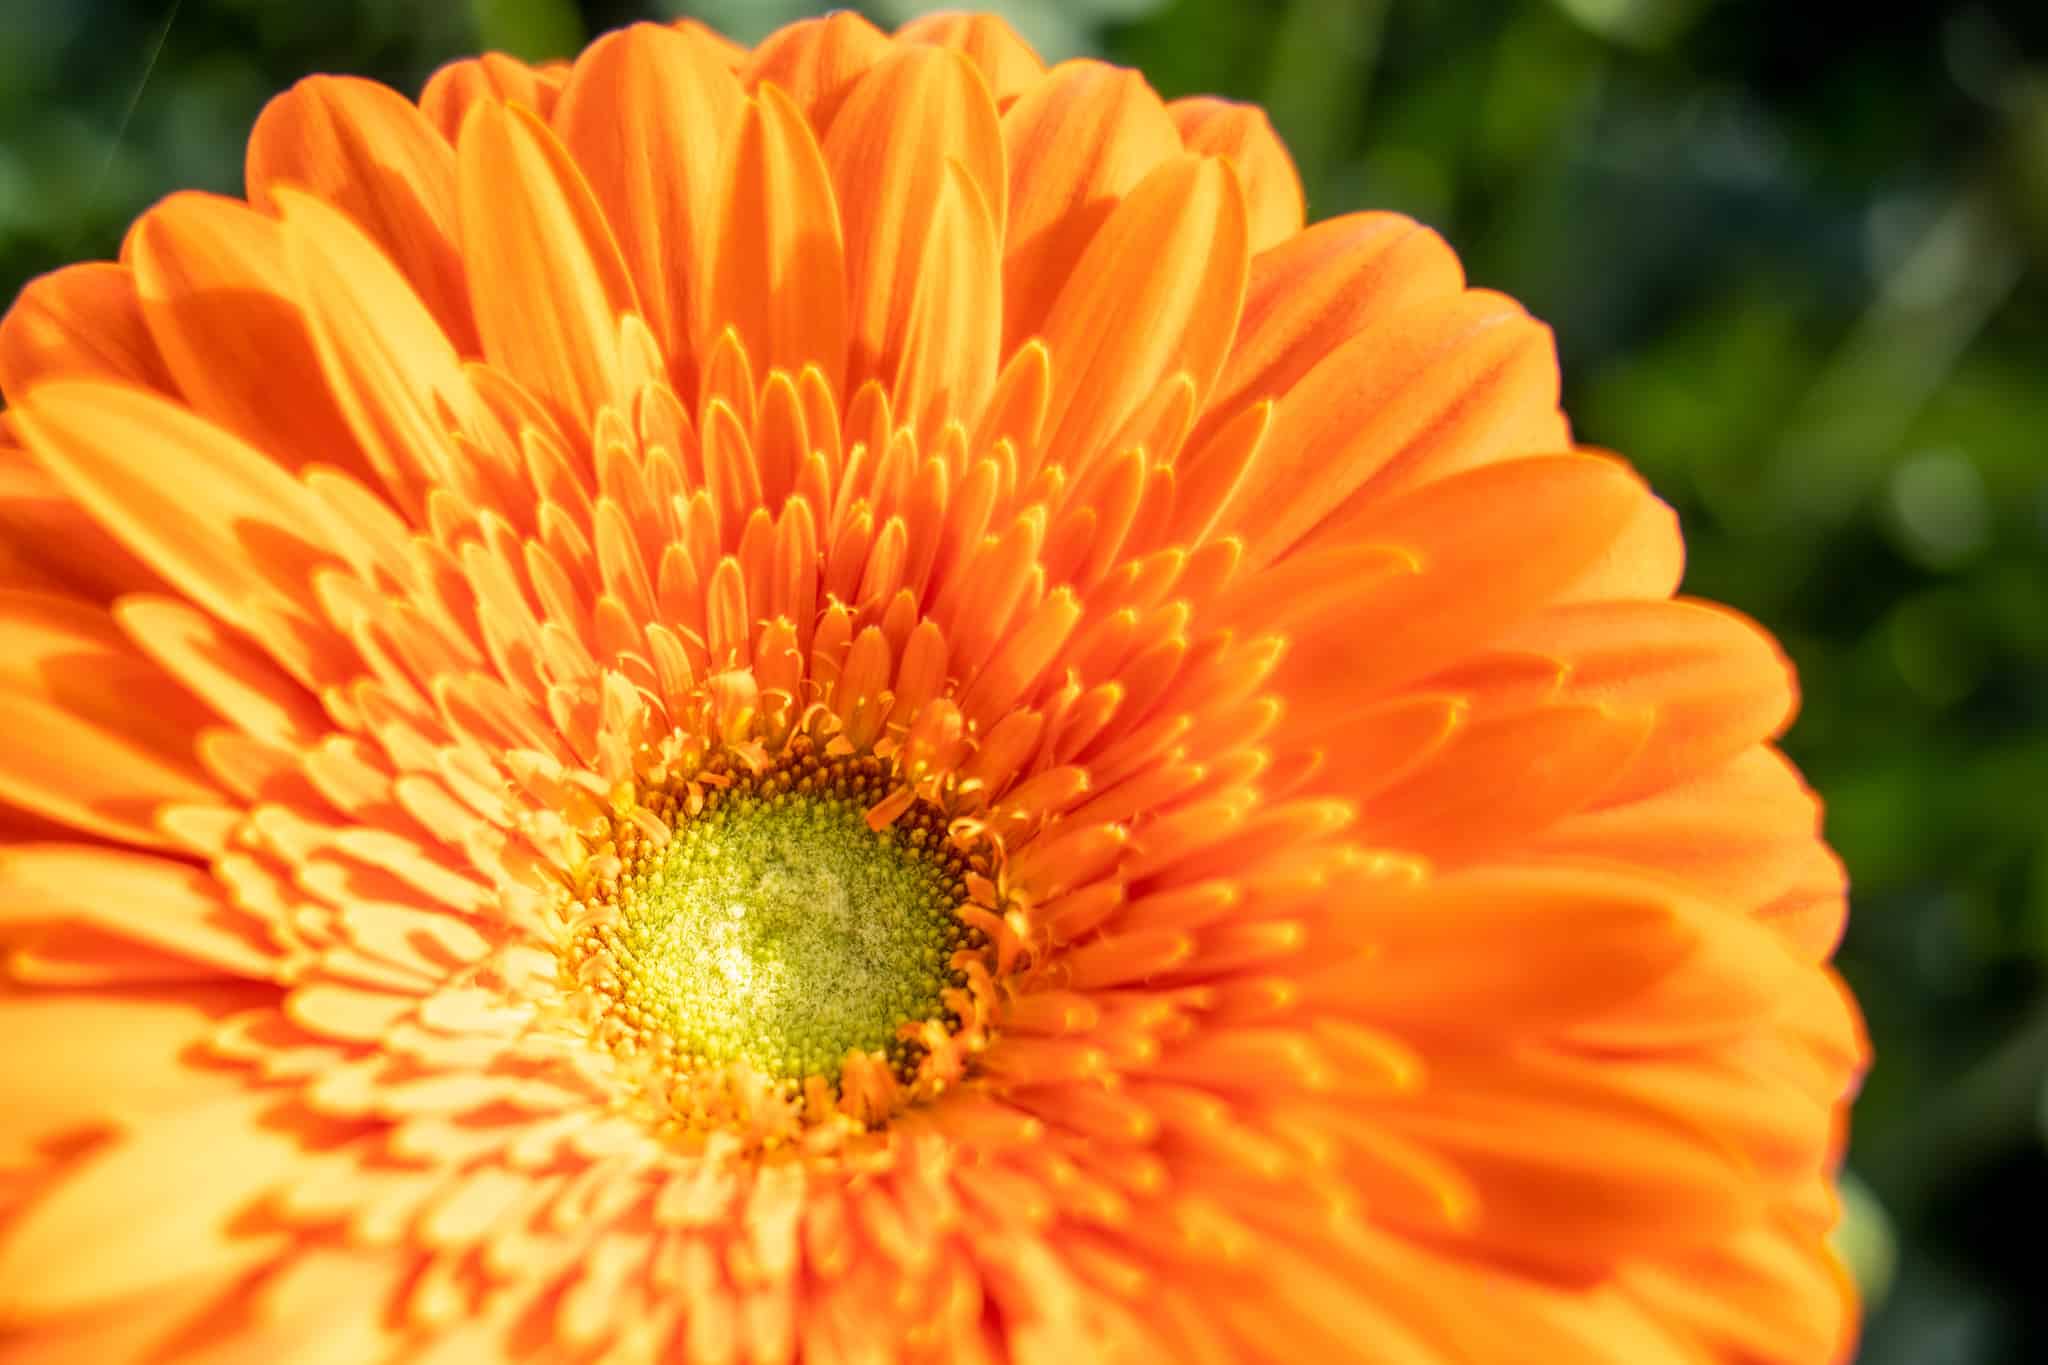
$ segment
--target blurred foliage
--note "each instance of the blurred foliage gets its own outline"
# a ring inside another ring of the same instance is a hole
[[[1682,513],[1691,549],[1688,590],[1739,604],[1776,630],[1801,668],[1806,710],[1787,744],[1829,803],[1829,830],[1855,877],[1856,911],[1841,963],[1864,1003],[1879,1057],[1856,1118],[1845,1244],[1875,1300],[1864,1365],[2042,1360],[2048,1351],[2036,1242],[2048,1219],[2048,365],[2048,5],[1779,5],[1763,0],[1009,0],[1002,8],[1051,58],[1092,51],[1143,68],[1164,94],[1216,91],[1264,103],[1301,162],[1316,217],[1368,206],[1407,210],[1445,232],[1478,283],[1514,294],[1555,327],[1580,437],[1626,452]],[[470,0],[464,5],[391,0],[15,0],[0,12],[0,300],[40,269],[116,250],[122,229],[147,202],[176,187],[239,188],[241,140],[267,95],[313,70],[358,71],[413,91],[436,64],[484,45],[544,58],[618,23],[690,11],[746,38],[816,8],[799,0]],[[920,6],[880,0],[868,8],[887,24]]]

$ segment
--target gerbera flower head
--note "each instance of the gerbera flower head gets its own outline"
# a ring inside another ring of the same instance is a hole
[[[138,221],[120,256],[32,282],[0,325],[1,936],[12,983],[0,1000],[0,1320],[9,1360],[1308,1361],[1816,1362],[1845,1353],[1853,1308],[1826,1243],[1846,1097],[1863,1059],[1855,1011],[1828,967],[1844,895],[1810,795],[1771,743],[1794,707],[1789,669],[1764,633],[1727,610],[1674,598],[1682,555],[1674,518],[1618,459],[1572,445],[1548,334],[1410,220],[1366,212],[1304,228],[1297,177],[1258,111],[1206,98],[1163,103],[1136,74],[1083,60],[1049,68],[997,21],[939,16],[888,35],[841,14],[739,49],[690,24],[615,32],[563,67],[458,62],[411,100],[367,81],[313,77],[271,103],[250,138],[246,200],[176,194]]]

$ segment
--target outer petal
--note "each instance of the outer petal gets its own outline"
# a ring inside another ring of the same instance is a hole
[[[1044,76],[1044,64],[1036,52],[1002,19],[984,13],[938,12],[916,18],[898,29],[898,39],[932,44],[962,52],[978,67],[1000,109],[1005,109]]]
[[[1114,453],[1100,449],[1173,373],[1186,373],[1199,398],[1214,381],[1236,328],[1247,264],[1243,197],[1229,169],[1218,161],[1184,158],[1162,165],[1137,186],[1108,219],[1074,267],[1043,328],[1052,357],[1054,386],[1047,418],[1048,446],[1076,477],[1099,455]]]
[[[195,193],[180,193],[156,207],[135,226],[127,247],[146,321],[191,409],[237,434],[290,470],[317,461],[360,472],[364,460],[326,388],[303,313],[294,299],[278,225],[237,202]]]
[[[553,133],[531,113],[482,101],[464,123],[457,149],[462,246],[471,267],[472,302],[486,357],[524,382],[574,425],[588,430],[601,404],[625,399],[618,319],[639,309],[632,282],[590,189]]]
[[[237,1223],[266,1193],[285,1182],[305,1155],[289,1131],[263,1122],[261,1112],[275,1100],[259,1092],[233,1096],[158,1120],[95,1153],[65,1175],[56,1189],[0,1235],[0,1322],[15,1328],[61,1315],[118,1303],[124,1297],[223,1269],[247,1266],[276,1254],[280,1234],[242,1231]],[[112,1225],[128,1230],[118,1239],[105,1235]]]
[[[1156,167],[1181,151],[1180,137],[1162,103],[1138,74],[1094,62],[1076,61],[1059,65],[1004,114],[1003,128],[1010,174],[1010,211],[1003,276],[1006,354],[1040,331],[1081,254],[1122,198]]]
[[[335,562],[322,544],[308,539],[322,523],[322,506],[302,485],[248,445],[170,401],[136,390],[95,383],[64,382],[43,385],[14,413],[39,461],[95,521],[191,600],[255,638],[303,682],[309,674],[312,644],[326,635],[313,619],[307,582],[315,566]],[[208,490],[204,503],[192,499],[193,489]]]
[[[1357,213],[1319,223],[1253,260],[1239,333],[1209,410],[1192,441],[1197,445],[1248,403],[1282,397],[1328,355],[1356,335],[1395,335],[1409,317],[1454,299],[1463,290],[1464,274],[1456,257],[1439,235],[1398,214]]]
[[[168,392],[174,385],[144,318],[133,273],[127,266],[108,262],[94,262],[64,268],[28,282],[0,322],[0,391],[16,399],[42,378],[104,378]]]
[[[0,637],[5,643],[0,692],[13,731],[7,745],[0,747],[0,799],[98,836],[154,847],[170,844],[154,821],[158,809],[171,803],[216,804],[219,795],[203,777],[193,756],[193,738],[209,716],[123,639],[104,612],[72,600],[29,593],[0,593]]]
[[[1621,1279],[1627,1290],[1661,1318],[1689,1328],[1717,1359],[1737,1358],[1786,1365],[1843,1360],[1854,1344],[1856,1309],[1856,1289],[1818,1229],[1802,1225],[1787,1213],[1734,1235],[1721,1244],[1675,1258],[1628,1268]]]
[[[1371,516],[1376,498],[1491,460],[1558,449],[1555,417],[1558,379],[1550,333],[1502,296],[1472,292],[1404,319],[1401,326],[1357,334],[1326,356],[1281,398],[1256,468],[1216,516],[1217,529],[1244,534],[1250,563],[1262,563],[1308,544],[1348,541]]]
[[[749,104],[725,152],[718,218],[712,247],[697,256],[695,332],[700,356],[727,326],[736,329],[756,375],[778,368],[795,376],[809,363],[818,366],[832,392],[842,392],[848,336],[846,264],[840,219],[825,162],[812,131],[788,96],[770,83]]]
[[[488,53],[480,57],[452,62],[433,73],[422,90],[419,102],[422,112],[451,144],[455,142],[472,106],[483,101],[525,105],[543,118],[550,116],[565,82],[566,72],[532,67],[502,53]]]
[[[1839,934],[1844,907],[1842,868],[1819,839],[1820,805],[1781,754],[1761,746],[1750,748],[1723,766],[1647,796],[1582,812],[1555,826],[1543,839],[1543,849],[1573,856],[1657,867],[1736,911],[1757,915],[1787,937],[1809,961],[1823,961]]]
[[[1293,642],[1275,684],[1302,728],[1335,723],[1365,700],[1446,667],[1483,647],[1572,582],[1599,556],[1649,492],[1618,462],[1572,455],[1512,460],[1467,472],[1376,506],[1350,529],[1351,543],[1296,556],[1280,569],[1246,576],[1222,609],[1223,619],[1287,634]],[[1378,581],[1361,584],[1365,572]]]
[[[999,267],[999,233],[974,181],[954,162],[933,209],[930,233],[926,235],[890,395],[892,410],[927,443],[934,442],[938,428],[959,413],[978,411],[994,381],[1001,327],[999,307],[985,295],[985,286]]]
[[[37,991],[0,995],[0,1033],[17,1044],[0,1050],[0,1090],[10,1101],[0,1109],[0,1170],[43,1165],[42,1145],[82,1130],[102,1130],[196,1107],[247,1084],[240,1071],[194,1064],[194,1054],[227,1013],[273,1003],[276,989],[250,982],[166,989],[132,988],[113,995],[87,991]]]
[[[4,425],[0,425],[0,585],[72,593],[103,605],[124,592],[160,587],[160,580],[108,534],[17,446]]]
[[[1552,609],[1529,619],[1503,640],[1504,646],[1544,653],[1568,668],[1566,696],[1591,701],[1653,707],[1657,724],[1618,795],[1649,795],[1719,766],[1782,730],[1795,707],[1790,666],[1768,636],[1741,616],[1702,602],[1590,602]]]
[[[780,29],[756,48],[741,74],[748,91],[756,93],[770,83],[782,89],[821,139],[854,83],[870,67],[884,58],[893,47],[886,36],[860,15],[848,9],[792,24]]]
[[[1390,1130],[1450,1158],[1479,1188],[1479,1215],[1470,1232],[1476,1246],[1561,1273],[1598,1274],[1619,1257],[1710,1243],[1758,1217],[1763,1193],[1743,1161],[1699,1118],[1663,1110],[1531,1045],[1503,1054],[1439,1054],[1432,1059],[1431,1080],[1411,1110],[1390,1108],[1383,1118]]]
[[[1294,163],[1262,110],[1255,106],[1208,97],[1190,97],[1167,105],[1188,151],[1231,160],[1244,187],[1248,204],[1250,250],[1256,254],[1290,239],[1302,230],[1305,210],[1304,193]]]
[[[913,301],[941,197],[957,162],[1000,239],[1007,193],[1002,136],[995,109],[974,68],[964,59],[923,45],[909,45],[876,65],[852,86],[823,146],[841,209],[851,310],[849,320],[849,387],[873,377],[892,386],[901,363]],[[988,279],[959,283],[970,294],[987,291]],[[974,407],[960,407],[955,415],[973,413]]]
[[[453,346],[407,282],[351,222],[317,199],[287,189],[279,194],[290,266],[309,318],[326,383],[392,500],[419,524],[424,524],[427,492],[437,486],[472,493],[478,471],[462,467],[490,459],[494,448],[484,407],[467,380]],[[457,450],[453,437],[468,437],[469,451]]]
[[[692,261],[711,247],[716,221],[721,153],[743,113],[744,93],[715,46],[686,29],[638,25],[600,39],[577,60],[554,116],[554,125],[604,209],[632,275],[649,324],[676,369],[695,372],[690,354]]]
[[[310,192],[347,215],[392,259],[459,350],[473,355],[477,348],[462,257],[458,251],[454,156],[446,140],[413,103],[381,84],[349,77],[313,76],[272,100],[251,132],[245,175],[251,204],[277,214],[276,186],[287,185]]]
[[[0,846],[0,926],[72,923],[92,926],[217,971],[220,975],[269,980],[279,963],[275,948],[252,931],[255,923],[228,904],[225,894],[209,873],[188,863],[87,845],[32,844]]]

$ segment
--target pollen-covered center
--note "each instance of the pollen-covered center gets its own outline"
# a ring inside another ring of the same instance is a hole
[[[948,843],[940,814],[920,802],[876,829],[868,813],[888,791],[875,760],[820,760],[806,752],[758,773],[710,774],[681,792],[656,791],[642,798],[640,819],[619,824],[611,841],[619,863],[588,892],[595,913],[576,943],[577,973],[604,996],[608,1040],[630,1051],[660,1053],[689,1070],[741,1062],[785,1084],[819,1076],[835,1084],[848,1052],[879,1054],[900,1079],[910,1079],[917,1059],[916,1026],[931,1019],[949,1024],[946,992],[965,983],[954,954],[980,939],[955,913],[966,898],[967,861]]]

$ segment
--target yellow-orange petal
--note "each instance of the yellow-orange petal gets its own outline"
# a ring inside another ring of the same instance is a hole
[[[12,442],[11,434],[0,429],[0,585],[69,593],[103,604],[124,593],[161,587],[161,580],[109,535],[66,494],[63,488]]]
[[[11,1101],[0,1112],[0,1172],[40,1165],[40,1148],[69,1134],[113,1128],[196,1107],[243,1088],[244,1078],[237,1070],[209,1065],[198,1059],[206,1043],[225,1017],[244,1009],[266,1009],[276,997],[274,986],[239,981],[172,987],[130,987],[114,994],[91,991],[15,991],[0,996],[0,1034],[36,1044],[0,1049],[0,1089]]]
[[[326,734],[330,727],[316,700],[267,658],[231,633],[220,621],[182,601],[155,594],[134,594],[123,598],[113,606],[112,619],[134,644],[196,699],[208,706],[220,719],[257,738],[288,748],[312,743]]]
[[[276,195],[285,223],[286,256],[304,306],[327,385],[374,471],[400,510],[422,520],[428,490],[437,485],[480,491],[490,486],[479,478],[487,461],[509,458],[509,438],[492,427],[452,344],[408,282],[353,223],[313,197],[283,188]]]

